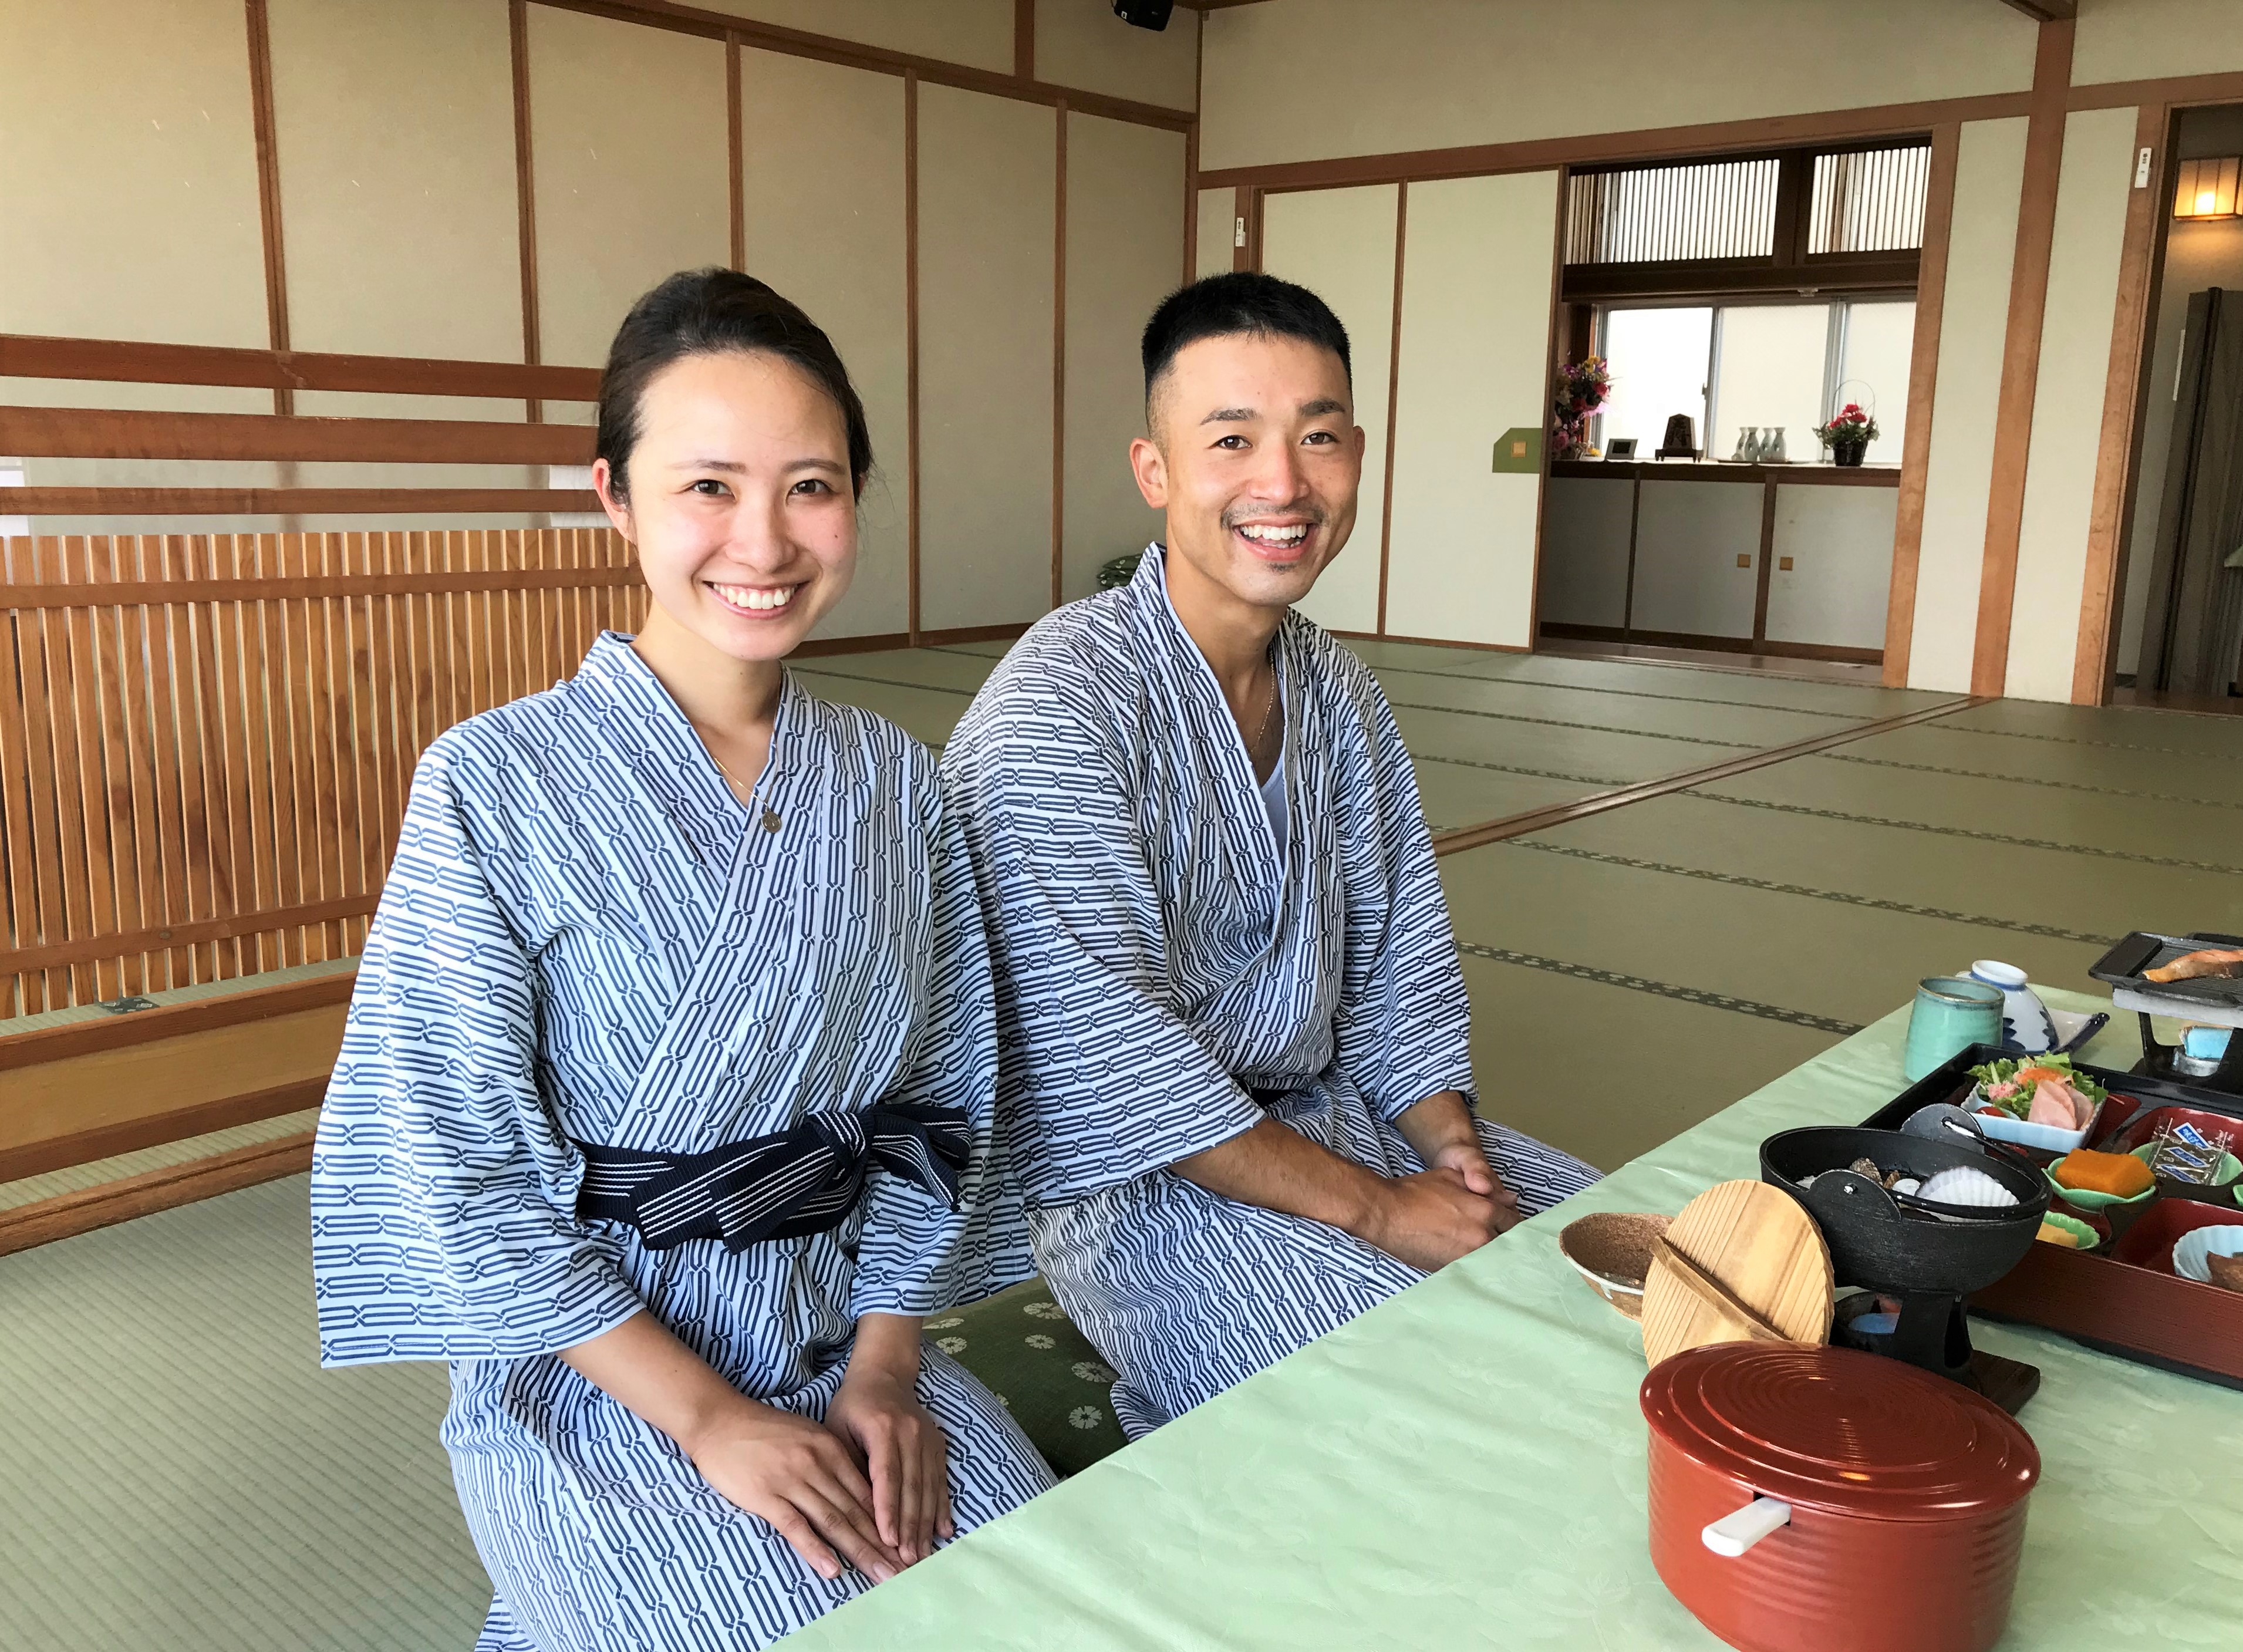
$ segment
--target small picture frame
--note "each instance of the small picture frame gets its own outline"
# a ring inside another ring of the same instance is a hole
[[[1635,459],[1637,448],[1637,437],[1613,438],[1606,444],[1605,457],[1606,461],[1620,461]]]

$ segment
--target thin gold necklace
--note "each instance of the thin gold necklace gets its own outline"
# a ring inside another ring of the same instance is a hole
[[[752,787],[744,789],[741,784],[731,772],[704,734],[702,740],[704,748],[730,791],[743,806],[751,807],[757,802]],[[783,824],[780,815],[766,802],[762,806],[761,824],[765,833],[777,833]]]

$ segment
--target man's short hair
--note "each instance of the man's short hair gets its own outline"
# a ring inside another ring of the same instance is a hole
[[[1243,334],[1298,339],[1337,354],[1351,386],[1350,347],[1346,329],[1328,305],[1309,288],[1263,273],[1235,272],[1209,276],[1178,289],[1160,304],[1144,328],[1141,347],[1148,412],[1155,385],[1183,348],[1206,338]]]

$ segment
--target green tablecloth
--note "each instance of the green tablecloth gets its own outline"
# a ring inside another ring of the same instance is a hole
[[[1757,1177],[1757,1143],[1782,1127],[1858,1122],[1900,1090],[1904,1010],[1883,1020],[1567,1202],[800,1633],[789,1648],[1101,1649],[1533,1647],[1643,1649],[1719,1646],[1662,1587],[1647,1554],[1646,1431],[1636,1400],[1645,1368],[1637,1329],[1597,1298],[1557,1254],[1558,1228],[1590,1210],[1673,1211],[1716,1181]],[[2052,1334],[1980,1323],[1978,1345],[2040,1365],[2044,1383],[2023,1417],[2044,1458],[2006,1648],[2243,1647],[2243,1394],[2091,1352]],[[2085,1059],[2124,1068],[2139,1053],[2131,1016],[2102,1034]],[[1582,1106],[1624,1105],[1616,1075],[1584,1083]],[[2057,1008],[2093,1008],[2098,1000],[2049,992]]]

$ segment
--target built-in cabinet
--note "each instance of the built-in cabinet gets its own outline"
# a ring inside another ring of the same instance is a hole
[[[1897,501],[1896,469],[1576,462],[1554,465],[1545,513],[1539,621],[1550,635],[1871,660],[1882,657]]]

